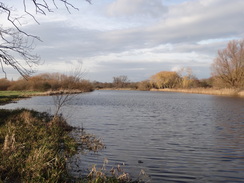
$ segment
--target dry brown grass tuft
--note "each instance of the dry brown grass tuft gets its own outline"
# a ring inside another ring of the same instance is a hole
[[[15,141],[16,143],[15,137],[15,133],[11,134],[7,134],[5,137],[4,142],[3,151],[13,151],[15,148]]]
[[[97,151],[101,150],[105,148],[105,146],[101,139],[98,138],[94,135],[87,133],[83,131],[81,137],[80,136],[81,140],[83,149],[87,149],[94,152],[99,152]]]
[[[0,182],[65,182],[69,180],[69,177],[66,168],[66,157],[76,152],[77,146],[74,139],[69,136],[69,130],[67,130],[68,125],[66,123],[65,128],[63,128],[65,121],[58,122],[58,118],[50,127],[48,124],[52,118],[43,113],[38,113],[34,111],[20,110],[16,110],[11,113],[6,113],[11,117],[0,119],[1,124],[0,129],[0,154],[1,165],[0,170]]]

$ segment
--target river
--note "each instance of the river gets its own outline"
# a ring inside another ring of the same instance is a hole
[[[137,178],[142,169],[148,175],[143,178],[153,183],[170,182],[244,182],[244,99],[236,97],[228,97],[208,95],[176,93],[170,92],[116,91],[105,91],[102,90],[89,93],[80,94],[70,103],[63,108],[65,116],[71,125],[80,127],[83,126],[85,130],[101,138],[105,144],[107,148],[97,153],[91,152],[85,154],[81,153],[73,157],[70,161],[76,164],[72,168],[72,174],[77,175],[87,173],[86,168],[96,164],[98,168],[102,166],[104,157],[108,159],[108,169],[119,164],[126,172],[129,172],[132,178]],[[47,96],[40,96],[27,99],[21,100],[16,103],[5,105],[4,108],[18,108],[23,107],[48,112],[54,112],[53,101],[53,97]]]

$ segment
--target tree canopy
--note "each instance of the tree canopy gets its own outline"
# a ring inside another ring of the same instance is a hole
[[[176,73],[178,72],[172,71],[162,71],[158,73],[157,73],[151,77],[150,82],[151,80],[152,85],[156,86],[155,87],[160,89],[161,88],[173,88],[178,84],[180,80],[180,76]]]

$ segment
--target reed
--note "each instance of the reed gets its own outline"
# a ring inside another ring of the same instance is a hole
[[[95,165],[94,164],[90,171],[86,179],[87,182],[92,183],[142,183],[151,182],[151,178],[142,168],[136,180],[132,180],[132,179],[129,174],[124,170],[125,166],[125,164],[123,163],[111,168],[107,169],[107,164],[108,166],[109,160],[106,158],[104,158],[104,161],[102,167],[98,167]]]
[[[163,89],[151,89],[151,91],[157,91],[172,92],[176,92],[191,93],[202,94],[215,95],[232,96],[244,97],[244,90],[238,89],[230,89],[226,88],[222,89],[206,88],[198,88],[182,89],[172,89],[167,88]]]

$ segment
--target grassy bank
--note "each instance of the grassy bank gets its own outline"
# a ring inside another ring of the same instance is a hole
[[[133,88],[102,88],[100,89],[96,89],[99,90],[136,90]]]
[[[15,101],[19,99],[24,98],[31,96],[40,95],[42,92],[25,91],[24,91],[0,91],[0,105],[6,104],[10,102]]]
[[[79,178],[75,178],[70,175],[67,168],[67,159],[81,150],[87,151],[88,150],[96,152],[105,147],[103,143],[93,135],[84,132],[83,129],[75,129],[68,125],[62,117],[53,117],[46,113],[40,113],[35,111],[23,109],[11,110],[0,109],[0,183],[19,183],[23,182],[34,183],[56,183],[60,182],[65,183],[111,183],[142,182],[138,180],[132,181],[129,177],[129,175],[122,170],[114,168],[112,172],[106,172],[105,165],[108,161],[107,159],[102,168],[93,166],[90,173],[85,177]],[[71,136],[71,130],[79,131],[76,137]]]
[[[72,94],[76,94],[84,92],[80,90],[58,90],[56,91],[48,91],[44,92],[32,91],[0,91],[0,105],[6,104],[17,100],[20,99],[33,96],[44,96],[55,95]]]
[[[72,128],[65,122],[65,120],[59,117],[54,118],[46,113],[40,113],[23,109],[19,110],[7,110],[1,109],[0,114],[0,182],[69,182],[69,177],[66,170],[66,158],[76,152],[77,144],[74,139],[68,135]]]
[[[54,117],[46,113],[40,113],[35,111],[24,109],[8,110],[4,109],[0,109],[0,183],[17,183],[25,182],[34,183],[38,182],[52,183],[56,182],[77,183],[102,183],[107,182],[111,183],[128,182],[132,182],[128,175],[122,171],[105,172],[104,166],[100,169],[94,166],[88,176],[78,179],[73,177],[68,173],[67,166],[67,159],[80,151],[92,151],[96,152],[105,147],[103,143],[93,135],[86,133],[82,130],[69,126],[63,118],[59,116]],[[7,93],[1,92],[1,96],[6,104],[6,98],[10,100],[14,100],[31,95],[35,95],[35,93],[29,93],[27,96],[26,93],[10,92]],[[71,136],[71,132],[75,132],[76,136]],[[140,181],[132,181],[136,183]]]
[[[5,97],[10,96],[30,96],[39,95],[43,93],[44,92],[29,91],[0,91],[0,96],[7,96]]]
[[[190,93],[203,94],[216,95],[229,96],[233,96],[244,97],[244,90],[236,89],[221,89],[205,88],[199,88],[183,89],[172,89],[166,88],[168,89],[151,89],[151,91],[158,91],[173,92],[177,92]]]

